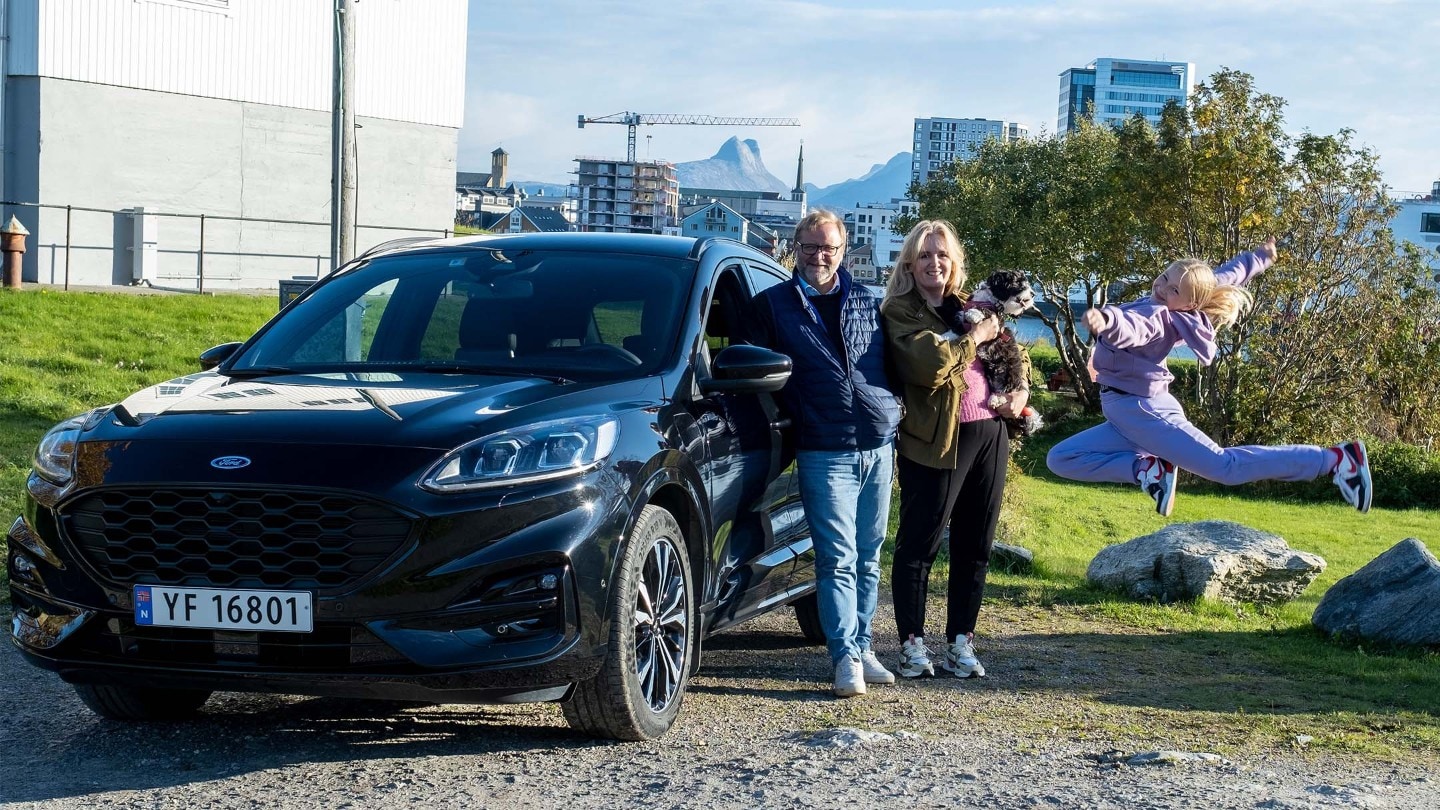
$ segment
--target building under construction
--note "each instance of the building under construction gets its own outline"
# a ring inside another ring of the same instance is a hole
[[[680,197],[678,178],[674,164],[662,161],[625,161],[607,158],[578,157],[574,191],[577,197],[577,224],[580,231],[598,232],[678,234],[679,202]]]

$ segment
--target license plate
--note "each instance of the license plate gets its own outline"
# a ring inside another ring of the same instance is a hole
[[[135,621],[137,625],[198,628],[205,629],[295,632],[312,632],[312,593],[305,591],[282,591],[170,587],[137,584],[134,588]]]

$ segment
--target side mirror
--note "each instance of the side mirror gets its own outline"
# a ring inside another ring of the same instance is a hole
[[[230,342],[213,347],[199,354],[199,364],[202,371],[212,370],[229,358],[244,344],[240,342]]]
[[[700,381],[700,388],[705,393],[766,393],[778,391],[787,383],[792,366],[789,356],[760,347],[747,345],[732,345],[720,351],[710,364],[711,378]]]

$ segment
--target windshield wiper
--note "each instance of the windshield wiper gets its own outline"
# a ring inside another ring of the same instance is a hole
[[[572,380],[558,375],[542,373],[528,370],[458,363],[428,363],[415,366],[406,366],[407,370],[412,368],[421,371],[435,373],[488,374],[494,375],[541,379],[560,384],[570,384]]]
[[[273,365],[257,366],[236,369],[232,368],[224,371],[217,370],[220,374],[236,379],[245,379],[259,377],[303,373],[289,367]]]

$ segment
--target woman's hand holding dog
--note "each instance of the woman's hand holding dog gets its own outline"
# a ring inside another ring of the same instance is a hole
[[[967,334],[971,337],[977,346],[992,341],[998,337],[1001,327],[999,319],[994,313],[987,312],[982,320],[972,326]]]
[[[1004,402],[998,402],[992,397],[991,403],[993,410],[1003,418],[1018,418],[1028,403],[1029,389],[1023,389],[1005,394],[997,395],[1004,398]]]

